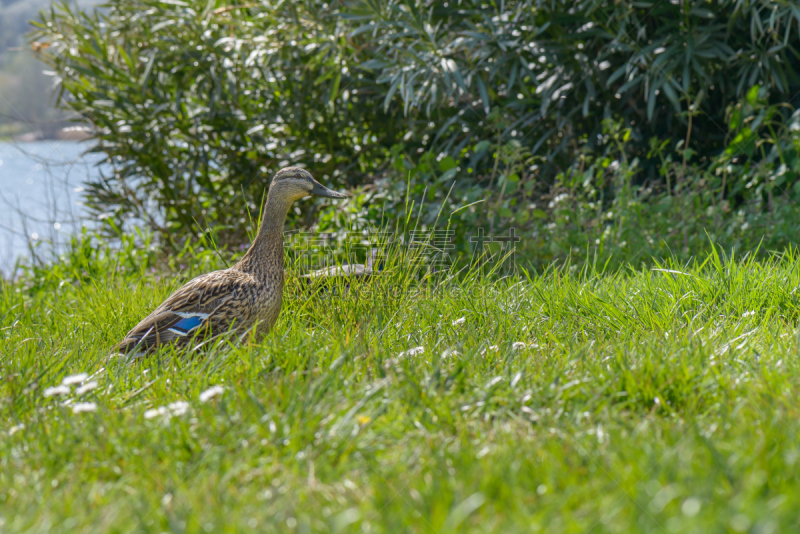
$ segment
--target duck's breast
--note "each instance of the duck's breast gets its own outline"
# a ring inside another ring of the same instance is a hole
[[[266,334],[273,327],[279,316],[282,305],[283,281],[283,273],[277,273],[265,284],[260,285],[257,289],[254,298],[256,303],[255,308],[256,311],[254,320],[258,322],[257,329],[259,333]]]

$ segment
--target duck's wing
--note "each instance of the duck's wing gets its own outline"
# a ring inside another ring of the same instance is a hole
[[[119,352],[144,352],[156,346],[189,339],[200,330],[209,329],[217,334],[227,332],[236,321],[248,321],[250,314],[249,297],[256,282],[251,275],[237,271],[226,270],[213,272],[197,277],[180,288],[171,295],[149,315],[127,333],[123,341],[115,348]]]

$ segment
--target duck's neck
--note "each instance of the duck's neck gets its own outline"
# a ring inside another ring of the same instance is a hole
[[[286,217],[292,201],[270,190],[264,210],[260,226],[257,235],[250,248],[242,259],[233,268],[262,277],[277,274],[283,275],[283,229]]]

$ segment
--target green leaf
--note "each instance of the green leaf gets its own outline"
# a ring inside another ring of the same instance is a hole
[[[749,127],[744,127],[732,141],[731,141],[726,149],[727,154],[732,155],[745,154],[749,156],[752,156],[755,150],[755,144],[756,136]]]
[[[155,59],[157,51],[157,49],[153,49],[149,55],[147,65],[145,69],[141,82],[140,82],[142,94],[146,91],[148,82],[155,63]]]
[[[163,21],[162,21],[152,26],[153,27],[149,30],[153,33],[155,33],[164,28],[172,25],[176,23],[178,21],[174,19],[168,19]]]
[[[624,75],[629,65],[625,64],[618,68],[608,79],[605,85],[610,88],[611,84]]]
[[[737,106],[732,112],[729,124],[729,132],[733,132],[737,130],[740,126],[742,117],[741,108]]]
[[[477,75],[476,81],[484,106],[484,110],[487,115],[490,110],[490,104],[489,95],[486,87],[481,77]]]
[[[688,12],[692,15],[698,16],[703,18],[707,18],[709,19],[714,18],[714,13],[707,9],[696,7],[694,7]]]
[[[448,155],[442,159],[439,163],[439,167],[440,171],[445,172],[457,167],[457,163],[455,159]]]
[[[389,89],[384,99],[384,110],[388,112],[389,105],[402,80],[402,75],[397,75],[394,80]]]
[[[753,85],[748,91],[746,97],[748,103],[753,107],[757,106],[758,101],[758,97],[760,86],[758,85]]]
[[[681,112],[681,107],[676,93],[672,86],[672,80],[666,82],[663,86],[664,91],[666,95],[672,104],[676,112]]]
[[[335,104],[335,101],[338,95],[341,81],[341,71],[337,71],[337,72],[334,78],[334,82],[332,87],[330,91],[329,105],[332,109]]]
[[[477,154],[482,152],[490,148],[491,144],[491,142],[486,140],[482,140],[475,145],[474,152]]]
[[[647,100],[647,116],[649,121],[653,118],[657,96],[655,92],[657,88],[656,84],[652,81],[651,84]]]
[[[540,209],[533,209],[531,213],[534,218],[539,219],[547,219],[548,217],[546,212]]]
[[[450,168],[450,169],[446,171],[439,177],[437,181],[440,183],[443,183],[448,181],[454,178],[458,172],[457,168]]]

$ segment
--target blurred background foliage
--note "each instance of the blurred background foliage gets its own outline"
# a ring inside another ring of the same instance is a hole
[[[56,74],[59,106],[76,112],[93,127],[95,150],[106,153],[113,170],[87,187],[89,207],[111,229],[145,227],[170,251],[211,232],[219,246],[235,248],[246,242],[272,172],[285,165],[302,165],[330,187],[347,188],[355,194],[346,203],[323,209],[321,203],[296,208],[291,225],[335,232],[362,230],[413,212],[421,229],[450,225],[455,253],[469,253],[479,227],[489,236],[518,234],[517,255],[536,265],[590,254],[604,260],[640,262],[654,256],[699,254],[712,240],[726,247],[776,249],[796,242],[800,231],[800,114],[794,112],[798,97],[800,1],[664,0],[630,2],[523,0],[517,2],[390,0],[316,1],[182,0],[110,0],[96,11],[62,2],[42,13],[32,40],[41,57]]]

